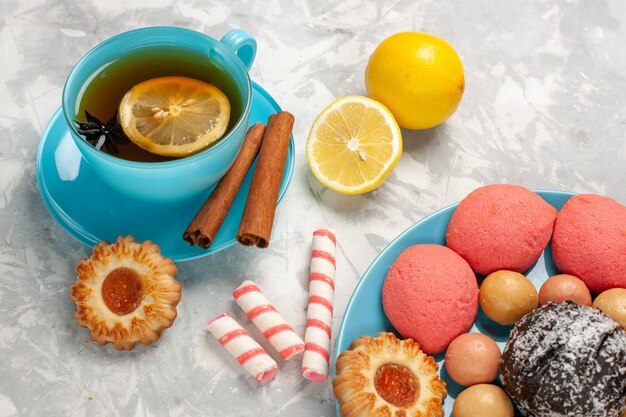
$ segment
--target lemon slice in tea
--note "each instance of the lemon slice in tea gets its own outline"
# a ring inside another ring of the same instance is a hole
[[[402,152],[402,140],[400,128],[387,108],[376,101],[362,96],[347,96],[337,100],[323,110],[313,123],[306,146],[307,160],[314,174],[323,184],[336,191],[347,194],[358,194],[370,191],[381,185],[400,159]]]
[[[136,85],[124,95],[119,107],[119,118],[123,130],[130,140],[142,148],[152,153],[165,156],[182,157],[190,155],[205,149],[222,137],[226,131],[230,115],[230,104],[228,98],[214,85],[186,77],[173,76],[151,79]]]

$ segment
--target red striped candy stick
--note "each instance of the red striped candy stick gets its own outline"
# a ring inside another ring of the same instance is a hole
[[[307,326],[305,334],[305,351],[302,364],[302,376],[310,380],[320,382],[325,380],[328,374],[329,354],[331,335],[331,326],[334,294],[336,239],[334,233],[327,229],[321,229],[313,232],[312,251],[309,291],[309,303],[307,313]]]
[[[232,293],[235,300],[263,335],[279,353],[285,361],[304,350],[304,343],[282,316],[263,294],[253,281],[246,280]]]
[[[274,378],[277,372],[277,364],[259,344],[227,313],[223,313],[209,322],[207,327],[209,331],[228,352],[243,366],[245,370],[257,380],[262,383],[268,382]]]

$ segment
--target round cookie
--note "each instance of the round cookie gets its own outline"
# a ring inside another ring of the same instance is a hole
[[[478,304],[478,288],[475,276],[466,261],[447,247],[433,244],[421,244],[409,247],[394,261],[386,277],[382,291],[382,302],[385,314],[396,330],[405,338],[411,338],[420,344],[423,351],[429,354],[442,352],[454,338],[468,330],[472,325],[477,314]]]
[[[525,316],[516,324],[502,353],[500,370],[502,385],[524,415],[538,417],[571,416],[600,417],[617,417],[626,405],[626,333],[620,325],[592,307],[582,306],[570,301],[559,303],[549,302]]]
[[[574,276],[566,274],[559,274],[551,277],[543,283],[538,294],[539,300],[539,306],[551,301],[557,303],[569,300],[581,305],[592,306],[592,297],[588,289],[582,280]]]
[[[610,288],[626,288],[626,256],[624,256],[626,245],[626,207],[607,197],[589,194],[572,196],[565,204],[559,212],[555,223],[552,244],[552,255],[558,269],[565,274],[570,274],[578,277],[585,283],[592,293],[598,294]]]
[[[557,210],[535,193],[521,186],[504,184],[495,184],[478,188],[462,200],[452,215],[446,231],[446,245],[464,258],[475,272],[486,275],[498,270],[508,270],[523,272],[530,268],[538,259],[550,240]]]
[[[492,320],[503,325],[511,325],[518,321],[523,316],[536,308],[538,303],[538,295],[533,283],[527,277],[517,272],[504,270],[491,273],[485,278],[480,287],[479,298],[480,305],[485,314]]]
[[[504,391],[496,385],[486,384],[479,384],[466,389],[459,394],[456,399],[453,406],[453,417],[514,417],[514,409],[511,401]]]
[[[453,380],[459,384],[465,386],[469,386],[479,384],[489,383],[495,380],[498,374],[501,353],[499,348],[495,341],[483,334],[477,333],[464,333],[453,340],[449,345],[445,354],[445,366],[448,373]]]
[[[432,357],[426,355],[415,341],[410,339],[400,340],[392,333],[381,332],[376,337],[362,336],[353,341],[348,349],[341,353],[336,362],[336,376],[333,380],[333,392],[339,404],[339,415],[345,417],[417,416],[430,417],[441,417],[445,414],[441,403],[446,396],[446,383],[439,378],[437,365]]]
[[[605,291],[596,297],[593,303],[593,307],[600,309],[605,314],[622,325],[626,329],[626,289],[618,288],[614,288]]]

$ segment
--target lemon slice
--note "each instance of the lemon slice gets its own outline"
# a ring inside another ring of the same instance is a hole
[[[314,174],[323,184],[336,191],[347,194],[358,194],[370,191],[381,185],[399,160],[402,153],[402,140],[400,128],[387,108],[378,102],[362,96],[349,96],[338,99],[331,104],[318,115],[311,128],[306,147],[307,161]]]
[[[226,131],[230,115],[230,104],[228,99],[217,87],[201,81],[184,77],[172,76],[151,79],[136,85],[124,95],[119,107],[119,118],[123,131],[135,144],[152,153],[165,156],[182,157],[201,151],[222,137]]]

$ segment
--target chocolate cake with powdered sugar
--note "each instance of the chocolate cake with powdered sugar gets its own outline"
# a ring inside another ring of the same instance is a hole
[[[558,304],[550,302],[523,317],[513,328],[502,355],[500,367],[502,385],[525,417],[620,417],[626,406],[626,331],[616,322],[605,315],[597,309],[578,305],[570,301]]]

